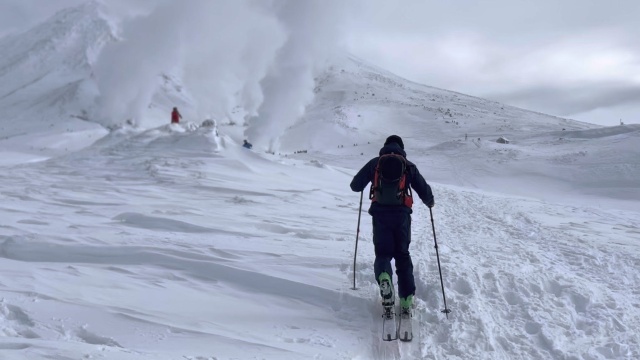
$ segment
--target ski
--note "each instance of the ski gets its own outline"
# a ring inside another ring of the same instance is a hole
[[[383,341],[391,341],[396,340],[398,335],[397,330],[395,318],[395,313],[392,305],[384,307],[384,312],[382,316],[383,318]]]
[[[412,319],[411,321],[412,315],[410,309],[401,309],[399,319],[398,331],[398,335],[401,341],[407,342],[412,341],[413,337],[412,326]]]

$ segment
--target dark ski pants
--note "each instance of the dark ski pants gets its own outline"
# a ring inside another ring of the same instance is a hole
[[[382,272],[386,272],[392,276],[393,272],[391,265],[391,260],[395,259],[396,272],[398,279],[398,293],[400,298],[406,298],[407,296],[415,294],[415,284],[413,272],[413,266],[409,251],[409,247],[411,240],[411,215],[404,211],[399,211],[395,212],[385,212],[372,215],[373,229],[373,239],[375,250],[374,272],[377,282]]]

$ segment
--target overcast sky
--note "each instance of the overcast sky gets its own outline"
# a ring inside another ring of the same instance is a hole
[[[640,10],[640,0],[597,1],[593,0],[495,0],[491,1],[455,0],[448,1],[414,0],[390,1],[375,0],[357,1],[351,9],[350,31],[345,32],[344,37],[348,49],[356,55],[411,80],[433,86],[495,100],[536,111],[606,125],[617,125],[620,119],[626,123],[640,123]],[[1,0],[0,5],[0,36],[13,32],[25,30],[44,19],[60,8],[80,3],[84,0]],[[113,3],[132,4],[119,0],[106,0]]]

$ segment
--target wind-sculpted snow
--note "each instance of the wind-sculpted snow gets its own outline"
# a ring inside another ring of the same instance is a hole
[[[637,241],[640,231],[637,212],[558,203],[431,182],[436,196],[434,218],[448,306],[452,312],[446,320],[428,212],[418,201],[413,216],[412,252],[418,286],[415,337],[411,345],[381,341],[380,307],[374,278],[370,218],[363,212],[356,268],[357,290],[352,290],[353,254],[359,195],[347,191],[353,171],[375,154],[376,144],[346,147],[342,155],[305,152],[286,156],[256,153],[239,147],[233,128],[207,129],[182,124],[147,130],[119,129],[84,150],[43,162],[17,166],[2,174],[2,236],[0,242],[2,285],[1,325],[5,336],[0,345],[5,358],[98,357],[125,359],[224,358],[252,358],[411,359],[415,358],[532,359],[563,358],[594,359],[631,359],[639,356],[637,286],[640,261]],[[441,167],[439,157],[471,150],[466,146],[420,146],[407,137],[411,156],[428,179]],[[461,176],[478,171],[479,163]]]
[[[315,206],[334,206],[336,194],[332,188],[322,190],[317,180],[304,180],[303,174],[332,171],[312,165],[283,165],[245,150],[227,140],[227,148],[217,146],[216,137],[204,129],[180,131],[161,128],[145,132],[120,130],[83,151],[30,166],[16,167],[11,176],[27,187],[4,188],[2,211],[7,221],[0,251],[7,269],[39,278],[34,282],[17,275],[12,285],[2,284],[13,293],[4,293],[9,305],[26,301],[31,305],[21,311],[33,321],[29,337],[76,344],[69,353],[66,346],[58,346],[54,354],[99,354],[80,345],[86,343],[121,349],[113,354],[132,351],[142,357],[171,359],[192,354],[229,354],[240,346],[274,358],[305,358],[318,351],[334,354],[335,346],[358,336],[358,322],[368,314],[359,308],[360,299],[336,286],[349,261],[317,253],[338,238],[344,238],[347,232],[338,228],[330,233],[317,232],[314,226],[327,226],[334,220],[316,215]],[[36,359],[51,351],[49,346],[25,341],[4,346]],[[48,314],[61,312],[78,316],[54,326]],[[352,335],[340,336],[322,331],[330,322],[346,329]],[[290,206],[308,210],[296,220],[290,218]],[[19,336],[29,330],[17,323],[6,323]],[[187,308],[191,314],[185,323],[175,321]],[[311,321],[298,318],[301,313],[316,314]],[[304,251],[290,252],[285,249],[302,244]],[[190,350],[184,347],[188,343],[201,344]],[[258,332],[247,336],[247,325]],[[314,274],[321,276],[314,282],[307,281]],[[298,185],[292,187],[290,179],[298,179]],[[42,297],[47,301],[28,301]]]

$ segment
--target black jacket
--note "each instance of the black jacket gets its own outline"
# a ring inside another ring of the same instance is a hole
[[[372,159],[355,175],[350,185],[351,189],[355,192],[359,192],[364,190],[368,184],[374,180],[375,170],[380,156],[386,154],[394,153],[403,155],[406,159],[406,153],[397,143],[391,143],[380,149],[379,156]],[[417,169],[416,165],[407,160],[407,167],[409,175],[407,179],[408,184],[418,195],[423,202],[428,206],[434,204],[434,199],[431,188]],[[402,210],[411,212],[411,209],[403,205],[397,205],[391,206],[387,205],[383,205],[373,202],[369,210],[370,214],[381,212]]]

